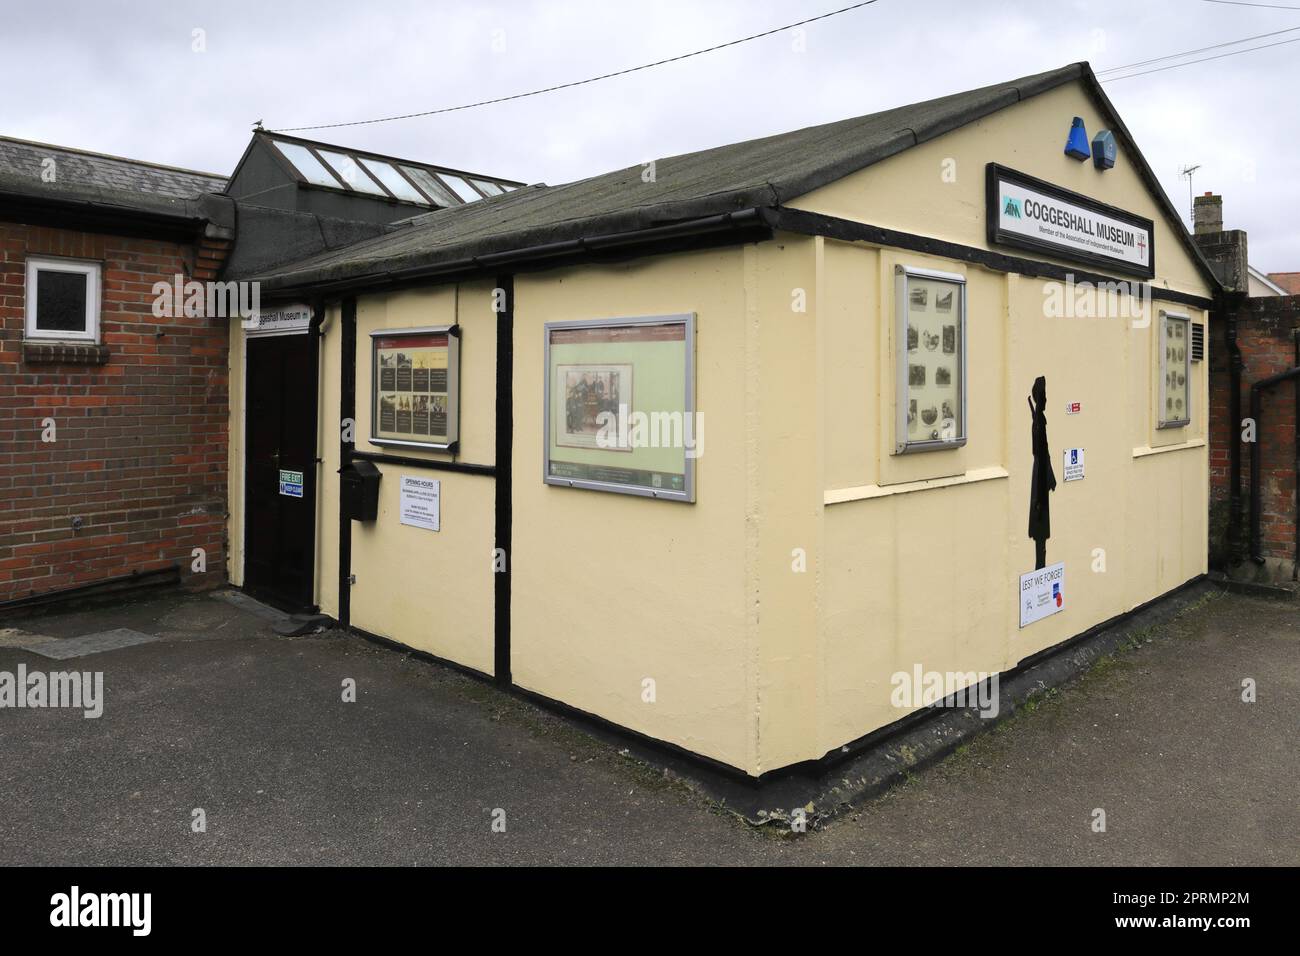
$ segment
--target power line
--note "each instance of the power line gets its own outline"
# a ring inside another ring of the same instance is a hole
[[[1204,0],[1202,1],[1227,5],[1284,10],[1300,10],[1300,7],[1247,2],[1242,2],[1242,0]]]
[[[827,13],[703,49],[610,73],[530,91],[461,105],[425,111],[364,120],[298,127],[280,128],[278,132],[292,132],[367,125],[465,110],[529,97],[588,84],[625,75],[716,51],[765,37],[874,4],[877,0],[862,1]]]
[[[1247,37],[1232,41],[1137,62],[1113,68],[1097,71],[1098,76],[1118,72],[1167,60],[1179,58],[1251,41],[1297,31],[1300,27],[1295,27]]]
[[[1110,77],[1103,81],[1107,83],[1141,76],[1228,57],[1245,53],[1254,52],[1272,47],[1300,42],[1300,37],[1241,50],[1234,51],[1209,57],[1205,57],[1183,63],[1173,64],[1166,66],[1116,77]]]

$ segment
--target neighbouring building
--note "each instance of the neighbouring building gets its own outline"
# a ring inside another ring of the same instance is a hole
[[[1256,297],[1281,296],[1293,294],[1273,280],[1270,276],[1250,265],[1248,269],[1249,281],[1249,295]]]
[[[1209,192],[1195,199],[1196,218],[1195,239],[1225,286],[1213,335],[1222,347],[1211,349],[1210,378],[1211,426],[1211,502],[1210,561],[1230,576],[1264,582],[1295,581],[1300,563],[1300,536],[1297,532],[1297,473],[1300,469],[1300,432],[1297,428],[1300,370],[1300,298],[1285,286],[1288,272],[1263,276],[1248,264],[1247,232],[1223,229],[1223,197]]]
[[[593,716],[752,778],[794,766],[832,763],[934,699],[898,699],[898,674],[949,674],[963,687],[1039,655],[1205,575],[1208,505],[1206,322],[1220,285],[1086,63],[907,107],[645,164],[557,187],[525,187],[414,217],[382,236],[236,277],[260,280],[270,314],[298,317],[265,336],[230,322],[230,580]]]
[[[221,203],[207,196],[226,186],[221,176],[0,137],[0,488],[0,606],[9,608],[69,594],[186,578],[199,585],[223,580],[225,497],[226,328],[202,318],[159,321],[152,312],[154,282],[216,278],[230,249],[234,223]],[[207,555],[205,572],[191,573],[196,547]]]
[[[1283,290],[1283,294],[1290,295],[1295,295],[1300,294],[1300,272],[1282,272],[1278,273],[1270,273],[1266,276],[1272,283]]]
[[[403,219],[481,198],[517,185],[329,145],[270,138],[258,132],[230,178],[40,143],[0,137],[0,512],[0,612],[95,593],[180,581],[194,588],[225,581],[228,444],[228,317],[253,301],[250,289],[226,287],[226,272],[265,267],[390,232]],[[192,281],[204,284],[200,308],[159,308],[159,286],[185,290]],[[325,182],[311,164],[333,163],[344,172]]]

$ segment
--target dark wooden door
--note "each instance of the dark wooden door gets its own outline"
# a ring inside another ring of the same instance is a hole
[[[247,346],[245,409],[245,590],[257,597],[289,611],[305,611],[312,607],[316,503],[316,392],[317,374],[314,338],[306,334],[248,339]]]

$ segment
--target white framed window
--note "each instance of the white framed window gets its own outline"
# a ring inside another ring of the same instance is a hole
[[[25,298],[26,306],[25,337],[31,339],[98,342],[101,286],[101,268],[98,263],[72,259],[32,257],[27,259]]]
[[[1177,428],[1190,424],[1192,395],[1190,362],[1191,354],[1191,324],[1188,316],[1162,312],[1160,314],[1159,339],[1160,359],[1159,428]]]
[[[900,265],[895,268],[896,325],[897,345],[895,454],[958,448],[967,441],[967,413],[966,284],[964,275],[909,268]]]

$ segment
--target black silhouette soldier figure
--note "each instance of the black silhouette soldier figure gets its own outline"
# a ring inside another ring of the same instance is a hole
[[[1046,404],[1046,390],[1045,377],[1039,376],[1032,386],[1032,397],[1028,399],[1032,417],[1032,442],[1033,464],[1028,529],[1028,535],[1036,544],[1036,569],[1044,569],[1046,562],[1046,543],[1050,535],[1050,505],[1049,494],[1056,489],[1056,480],[1052,466],[1047,434],[1045,410]]]

